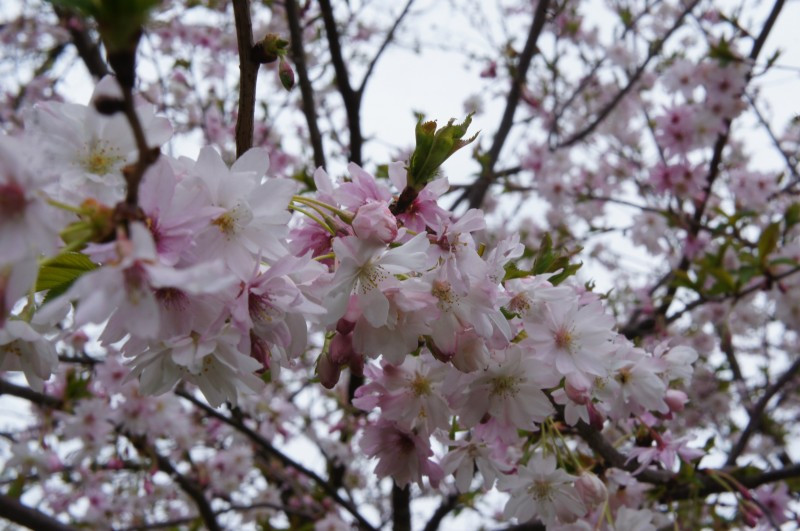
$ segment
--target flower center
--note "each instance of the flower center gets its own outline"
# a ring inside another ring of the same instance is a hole
[[[229,240],[236,235],[251,221],[253,217],[252,213],[248,207],[240,203],[236,205],[233,209],[229,210],[210,222],[216,226],[223,234]]]
[[[508,375],[502,375],[504,376],[499,376],[493,379],[491,383],[492,384],[491,395],[495,396],[506,397],[515,395],[517,392],[517,387],[520,379],[514,376]]]
[[[545,481],[537,480],[529,487],[528,491],[532,496],[536,500],[551,499],[552,487],[549,483]]]
[[[20,185],[12,180],[8,183],[0,184],[0,220],[9,220],[22,214],[25,210],[26,203],[25,192]]]
[[[567,329],[568,328],[562,326],[554,332],[554,341],[557,348],[568,351],[572,352],[574,345],[574,339],[571,330]]]
[[[524,316],[530,309],[531,303],[529,299],[525,293],[520,293],[513,297],[508,306],[509,310],[520,315],[520,316]]]
[[[167,287],[165,288],[160,288],[155,291],[156,299],[164,306],[168,309],[176,311],[182,311],[187,307],[189,300],[185,293],[179,289],[172,287]]]
[[[87,172],[98,175],[104,175],[112,172],[114,166],[123,160],[123,158],[116,149],[107,145],[105,142],[99,141],[88,147],[86,155],[82,158],[80,162],[82,166]]]
[[[271,323],[275,317],[278,317],[278,313],[274,307],[270,303],[270,298],[269,294],[263,294],[259,295],[251,292],[248,297],[249,312],[253,321],[257,323]]]
[[[360,293],[364,294],[377,287],[383,281],[389,277],[388,273],[381,267],[370,262],[360,268],[358,276]]]
[[[458,296],[453,291],[451,284],[448,281],[434,280],[432,284],[432,288],[431,292],[439,301],[438,305],[441,310],[445,311],[449,311],[452,305],[458,302]]]
[[[416,373],[415,377],[412,381],[410,386],[415,397],[417,397],[429,395],[431,392],[431,388],[430,383],[422,374]]]

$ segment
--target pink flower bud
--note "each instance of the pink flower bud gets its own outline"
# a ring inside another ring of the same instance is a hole
[[[317,364],[316,371],[322,385],[329,390],[335,387],[339,380],[341,372],[340,366],[332,361],[328,353],[323,353],[319,358]]]
[[[575,485],[576,490],[583,503],[589,507],[594,507],[605,501],[608,497],[608,492],[604,483],[594,474],[590,472],[585,472],[576,480]]]
[[[278,72],[281,83],[286,90],[290,90],[294,85],[295,80],[294,73],[290,65],[282,58],[280,59]]]
[[[602,430],[605,419],[603,415],[597,410],[591,402],[586,404],[589,416],[590,425],[598,431]]]
[[[345,334],[337,333],[331,341],[329,351],[331,361],[336,364],[343,365],[350,363],[351,359],[357,356],[353,349],[352,338],[352,334]]]
[[[388,207],[385,203],[376,201],[371,201],[359,207],[352,222],[353,229],[357,237],[361,239],[385,243],[391,243],[396,238],[398,230],[396,218],[391,213]]]
[[[591,382],[581,373],[574,372],[567,375],[565,381],[565,391],[570,400],[578,404],[587,404],[590,400]]]
[[[688,397],[685,392],[678,390],[673,389],[669,389],[666,393],[664,399],[669,408],[673,412],[679,412],[683,411],[685,405],[688,400]]]

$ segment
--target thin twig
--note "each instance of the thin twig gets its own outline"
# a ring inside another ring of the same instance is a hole
[[[363,96],[367,83],[371,76],[376,65],[382,55],[394,38],[395,33],[410,10],[415,0],[408,0],[405,6],[393,24],[376,53],[368,65],[366,72],[359,87],[358,86],[357,92]]]
[[[155,448],[148,446],[144,437],[123,432],[140,453],[144,455],[150,456],[155,459],[158,469],[170,475],[178,484],[181,488],[194,502],[206,527],[210,531],[221,531],[222,529],[216,519],[216,514],[212,509],[209,502],[206,498],[204,492],[199,488],[197,483],[178,472],[169,459],[161,455]]]
[[[363,528],[371,530],[375,529],[358,511],[352,503],[346,500],[326,481],[313,471],[305,467],[277,449],[259,434],[245,425],[244,423],[225,415],[205,404],[184,390],[176,390],[175,394],[187,400],[208,414],[233,427],[245,435],[263,451],[279,460],[283,465],[294,469],[314,482],[328,495],[358,520]]]
[[[62,8],[53,7],[61,23],[68,31],[78,54],[90,73],[95,79],[99,79],[111,73],[109,68],[102,56],[98,44],[90,35],[87,29],[85,20],[80,18],[75,14]]]
[[[450,208],[454,209],[463,200],[468,199],[470,208],[479,208],[492,182],[492,176],[500,154],[512,127],[515,113],[521,98],[523,86],[534,55],[538,51],[537,42],[543,30],[547,17],[547,10],[549,6],[549,0],[540,0],[537,5],[525,45],[521,53],[513,74],[504,112],[499,126],[488,153],[487,161],[482,170],[481,175],[471,188],[466,190]]]
[[[733,466],[738,458],[745,449],[751,437],[761,424],[764,412],[771,398],[777,393],[795,377],[800,370],[800,357],[798,357],[779,379],[767,388],[764,394],[758,401],[749,413],[749,421],[745,428],[742,432],[728,455],[726,466]]]
[[[555,150],[572,146],[586,138],[604,121],[636,84],[646,69],[651,60],[660,54],[664,44],[669,37],[681,26],[683,20],[694,8],[699,2],[699,0],[695,0],[686,7],[663,37],[651,44],[646,58],[633,73],[629,79],[627,84],[596,114],[594,119],[586,126],[582,129],[574,133],[565,140],[558,143],[552,148]]]
[[[715,142],[703,193],[703,198],[696,207],[691,225],[688,231],[687,239],[696,237],[702,227],[702,221],[714,184],[720,173],[723,152],[729,138],[732,120],[726,118],[723,132],[718,135]],[[678,287],[675,283],[670,283],[661,304],[655,311],[653,315],[641,322],[637,322],[640,312],[635,310],[627,324],[621,331],[627,338],[631,339],[654,330],[659,321],[663,321],[675,299]],[[784,0],[776,0],[766,21],[749,54],[749,61],[754,64],[783,6]],[[668,274],[667,281],[671,280],[679,274],[688,271],[691,260],[685,250],[677,268]],[[746,77],[746,84],[750,81],[752,74],[752,68]]]
[[[444,499],[426,524],[423,531],[437,531],[444,518],[453,510],[458,506],[459,497],[457,493],[454,493],[449,495]]]

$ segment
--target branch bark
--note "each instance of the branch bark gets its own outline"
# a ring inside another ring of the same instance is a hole
[[[51,409],[62,409],[63,405],[63,401],[56,397],[38,392],[26,387],[14,384],[0,378],[0,395],[6,394],[27,400],[37,405]]]
[[[252,58],[253,42],[252,24],[249,0],[233,0],[233,5],[239,58],[240,76],[238,113],[235,133],[237,159],[253,146],[255,106],[255,100],[258,70],[260,65]]]
[[[733,466],[738,458],[746,448],[750,438],[761,425],[763,415],[770,400],[776,394],[794,378],[800,371],[800,357],[798,357],[779,379],[767,388],[764,394],[753,407],[749,414],[749,421],[745,428],[742,432],[728,455],[726,466]]]
[[[723,132],[718,135],[715,142],[704,189],[703,198],[697,206],[694,213],[691,225],[688,231],[687,239],[696,237],[702,227],[702,221],[713,187],[720,172],[724,149],[728,142],[732,120],[726,120]],[[636,322],[641,312],[635,311],[621,332],[630,339],[652,332],[660,322],[663,322],[675,298],[678,287],[674,284],[669,284],[667,291],[661,303],[652,316],[640,322]],[[751,64],[755,63],[777,19],[784,4],[784,0],[776,0],[766,21],[754,43],[748,58]],[[669,274],[666,280],[668,282],[680,272],[687,272],[692,261],[685,251],[677,268]],[[752,74],[752,68],[747,77],[746,83],[750,81]]]
[[[360,117],[361,93],[353,89],[350,82],[349,75],[343,54],[337,25],[330,0],[319,0],[320,8],[326,33],[332,64],[334,68],[336,85],[343,99],[347,117],[350,136],[350,160],[358,165],[362,165],[362,156],[363,138],[361,130]]]
[[[537,42],[545,24],[549,0],[539,0],[525,45],[520,55],[511,83],[503,116],[488,153],[488,159],[477,181],[459,197],[452,208],[456,207],[463,199],[468,199],[470,208],[479,208],[493,179],[494,169],[502,149],[513,125],[513,118],[520,100],[524,83],[533,58],[537,50]]]
[[[0,494],[0,517],[34,530],[63,531],[76,531],[76,528],[65,524],[46,514],[23,504],[15,498],[4,494]]]
[[[246,436],[261,450],[267,454],[278,459],[285,466],[291,468],[310,479],[315,483],[329,496],[351,514],[359,523],[362,528],[374,531],[375,529],[358,511],[352,503],[346,500],[326,481],[313,471],[305,467],[280,451],[258,433],[251,429],[241,422],[226,415],[205,404],[184,390],[176,390],[175,394],[187,400],[206,413],[218,419],[236,429]]]
[[[79,24],[73,23],[71,19],[78,17],[67,10],[55,7],[55,11],[60,21],[68,31],[78,54],[90,73],[95,79],[99,79],[111,73],[110,69],[102,56],[97,42],[91,36],[85,26],[85,21],[81,19]]]
[[[410,497],[410,493],[409,484],[401,489],[397,484],[393,483],[391,497],[393,512],[392,516],[393,528],[394,531],[411,531]]]
[[[144,437],[137,436],[127,433],[123,433],[143,455],[151,456],[156,462],[159,469],[172,477],[186,494],[193,500],[208,531],[221,531],[222,528],[217,521],[215,512],[213,511],[209,502],[206,498],[204,493],[195,482],[191,480],[177,471],[169,459],[163,456],[155,448],[148,446]]]
[[[313,150],[315,167],[325,167],[325,159],[323,143],[318,123],[313,88],[310,80],[306,63],[300,15],[296,0],[286,0],[285,8],[290,35],[290,43],[292,58],[297,72],[302,101],[302,107],[309,131],[309,137]]]

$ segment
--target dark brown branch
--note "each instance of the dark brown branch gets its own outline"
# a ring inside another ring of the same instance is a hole
[[[224,509],[213,512],[217,516],[232,512],[244,512],[261,509],[272,509],[301,517],[306,520],[313,521],[313,517],[305,512],[294,510],[279,504],[267,502],[260,502],[247,505],[232,505]],[[164,521],[118,529],[117,531],[145,531],[155,529],[170,528],[172,529],[190,524],[196,520],[196,517],[185,517]]]
[[[533,58],[538,49],[537,44],[538,39],[545,25],[549,0],[540,0],[537,5],[527,39],[513,74],[505,108],[501,121],[488,153],[487,161],[482,170],[481,175],[471,188],[464,191],[452,208],[456,207],[462,200],[468,199],[470,208],[479,208],[492,182],[492,175],[502,149],[512,128],[514,115],[520,100],[525,80]]]
[[[99,79],[111,73],[109,68],[102,56],[98,44],[92,38],[85,26],[85,21],[79,18],[74,14],[62,8],[55,8],[55,11],[61,23],[68,31],[78,54],[90,73],[95,79]],[[71,21],[75,18],[81,22],[77,25]]]
[[[124,217],[136,216],[135,211],[138,204],[138,198],[139,186],[148,167],[154,163],[160,155],[160,150],[156,148],[150,148],[147,143],[142,125],[135,107],[132,87],[120,83],[123,96],[123,111],[132,129],[138,152],[138,158],[134,165],[122,170],[126,181],[127,188],[125,204],[131,209]]]
[[[26,387],[14,384],[0,378],[0,395],[10,395],[27,400],[37,405],[51,409],[62,409],[63,405],[63,401],[56,397],[38,392]]]
[[[393,531],[411,531],[410,497],[410,490],[408,485],[401,488],[393,482],[391,497],[393,511],[392,515]]]
[[[746,92],[745,97],[748,101],[757,119],[766,132],[777,151],[779,152],[786,163],[786,166],[792,176],[792,181],[782,189],[772,195],[770,199],[783,192],[800,182],[800,174],[797,169],[797,161],[793,161],[790,155],[782,147],[772,128],[758,108],[755,100]]]
[[[208,414],[220,420],[241,432],[246,436],[263,452],[278,459],[284,466],[294,469],[314,482],[329,496],[351,514],[358,521],[362,528],[370,530],[375,529],[358,511],[352,503],[344,499],[330,484],[317,474],[276,449],[273,445],[258,433],[246,426],[243,422],[225,415],[205,404],[184,390],[176,390],[175,394],[187,400]]]
[[[749,414],[749,421],[745,428],[742,432],[728,455],[726,466],[733,466],[738,458],[746,448],[750,438],[760,426],[762,421],[765,410],[772,397],[791,381],[800,371],[800,357],[798,357],[790,367],[784,372],[782,376],[766,389],[764,394],[753,407]]]
[[[694,8],[700,1],[696,0],[687,6],[664,36],[655,42],[651,44],[646,58],[633,73],[629,79],[627,84],[596,114],[594,119],[584,128],[574,133],[565,140],[555,145],[553,149],[558,149],[571,146],[583,140],[591,134],[611,113],[636,84],[646,69],[651,60],[660,54],[664,44],[669,37],[681,26],[683,20]]]
[[[702,227],[702,221],[715,181],[719,175],[724,148],[727,144],[730,134],[731,120],[726,120],[723,132],[718,135],[715,142],[704,189],[703,198],[696,207],[691,225],[688,232],[688,237],[696,237]],[[660,322],[663,322],[674,300],[678,287],[675,283],[670,283],[660,306],[655,310],[654,315],[640,322],[637,322],[640,313],[636,310],[620,333],[631,339],[652,332]],[[754,64],[783,6],[784,0],[776,0],[770,13],[749,55],[750,62]],[[667,282],[672,279],[680,272],[688,271],[691,261],[685,252],[677,268],[668,275]],[[747,76],[747,83],[752,78],[752,69]]]
[[[589,425],[579,419],[576,428],[578,433],[590,447],[602,457],[609,467],[613,467],[632,472],[638,469],[639,465],[633,461],[628,462],[628,457],[621,453],[610,443],[605,438],[602,434]],[[665,471],[646,469],[637,475],[637,479],[640,481],[653,484],[665,484],[671,481],[672,473]]]
[[[233,0],[233,5],[238,47],[240,75],[238,113],[235,133],[237,159],[253,146],[256,89],[259,64],[253,58],[253,41],[252,24],[249,0]]]
[[[456,493],[449,495],[444,499],[428,521],[423,531],[437,531],[442,521],[458,504],[459,495]]]
[[[37,510],[22,504],[19,500],[10,496],[4,494],[0,494],[0,517],[34,530],[63,531],[75,531],[75,528],[65,524],[48,515]]]
[[[361,130],[360,117],[361,93],[353,89],[350,83],[349,75],[341,47],[340,38],[332,6],[330,0],[318,0],[324,24],[332,62],[334,68],[336,85],[342,97],[346,112],[350,134],[350,160],[358,165],[362,164],[362,156],[363,138]]]
[[[148,446],[144,437],[136,436],[131,434],[125,433],[125,435],[142,454],[152,457],[156,462],[159,469],[172,477],[186,494],[193,500],[208,531],[221,531],[222,529],[216,519],[216,514],[212,509],[209,502],[206,498],[204,492],[199,488],[197,483],[191,480],[177,471],[169,459],[159,454],[155,448]]]
[[[373,57],[368,66],[365,75],[357,91],[362,97],[365,90],[365,88],[380,58],[394,38],[395,33],[410,10],[415,0],[408,0],[405,6],[393,24],[376,53]]]
[[[36,68],[31,79],[35,79],[45,74],[50,70],[67,47],[67,43],[60,43],[49,50],[41,64]],[[13,108],[18,109],[26,95],[29,84],[24,84],[21,87],[13,102]]]
[[[296,0],[285,0],[285,8],[290,35],[290,42],[292,58],[298,77],[302,100],[302,107],[308,127],[310,140],[313,150],[315,167],[325,167],[325,158],[323,144],[316,113],[316,108],[313,89],[308,73],[305,57],[302,29],[300,22],[300,15]]]
[[[670,472],[661,470],[645,469],[635,477],[640,481],[657,486],[663,489],[659,494],[659,501],[666,502],[688,499],[702,499],[709,495],[726,491],[725,487],[710,476],[717,472],[712,469],[698,470],[697,482],[688,482],[680,479]],[[614,448],[600,433],[583,421],[579,421],[576,427],[579,434],[595,452],[601,456],[609,466],[625,470],[633,471],[639,467],[635,462],[627,463],[627,457]],[[800,464],[794,464],[778,470],[753,473],[751,469],[726,469],[730,475],[745,487],[751,489],[766,484],[800,476]]]

